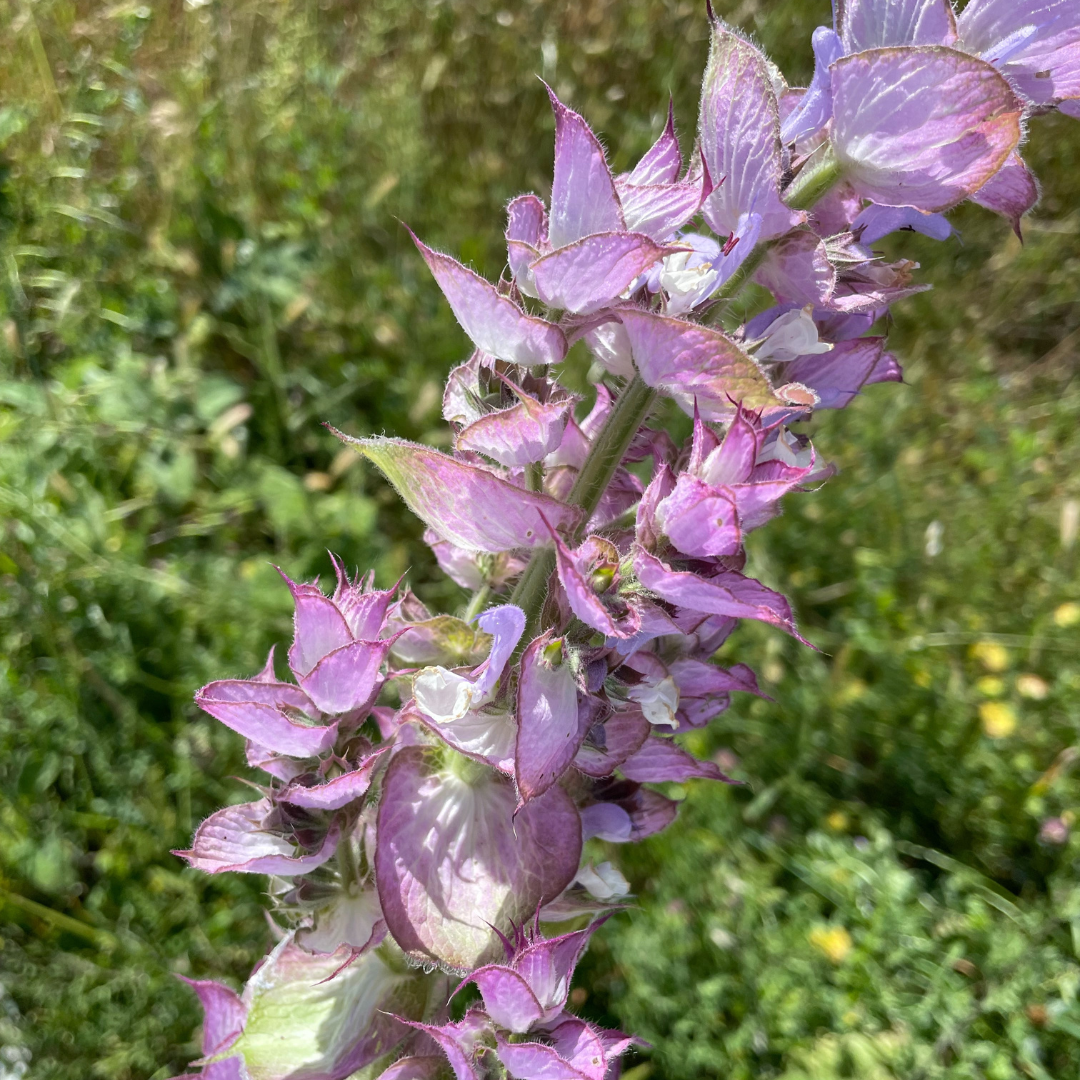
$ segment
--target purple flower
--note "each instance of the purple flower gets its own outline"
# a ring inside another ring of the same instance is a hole
[[[653,504],[642,504],[652,516],[642,521],[650,538],[665,537],[681,555],[699,558],[734,555],[741,549],[745,535],[779,513],[778,500],[807,481],[817,471],[812,446],[801,446],[781,429],[766,431],[757,415],[738,410],[721,442],[698,415],[696,419],[691,455],[686,469],[678,475],[671,490]],[[665,484],[659,478],[653,484]]]
[[[305,758],[322,754],[333,746],[341,726],[356,726],[374,701],[383,681],[381,669],[394,640],[380,639],[393,590],[374,590],[371,581],[351,582],[336,559],[337,585],[333,596],[325,596],[316,583],[298,584],[284,576],[295,602],[294,639],[287,660],[298,685],[278,681],[274,673],[272,652],[262,672],[250,680],[233,679],[209,683],[196,694],[196,703],[211,715],[250,740],[256,760],[290,780],[294,772],[283,774],[272,765],[274,754]]]

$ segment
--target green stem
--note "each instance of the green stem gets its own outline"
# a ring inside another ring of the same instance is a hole
[[[794,210],[808,210],[835,186],[841,177],[841,167],[830,145],[826,145],[817,162],[808,162],[785,190],[783,194],[784,202]]]
[[[639,375],[635,375],[617,400],[603,428],[596,438],[567,500],[569,504],[582,509],[582,520],[576,535],[582,532],[593,513],[632,440],[656,399],[657,391],[646,385]],[[551,547],[535,550],[510,599],[525,611],[527,623],[522,642],[527,643],[539,629],[540,616],[547,591],[547,584],[555,565],[555,553]]]
[[[543,488],[544,470],[543,461],[526,464],[525,469],[526,489],[532,492],[541,492]]]
[[[547,585],[551,574],[555,567],[555,552],[551,546],[536,549],[522,574],[510,598],[510,602],[520,607],[526,614],[526,630],[521,639],[520,648],[524,648],[535,635],[538,627],[541,612],[547,593]]]
[[[583,512],[579,535],[593,513],[637,431],[645,419],[657,396],[657,391],[646,385],[639,375],[635,375],[616,402],[604,426],[594,442],[568,498],[569,504],[581,508]]]
[[[728,300],[733,298],[739,293],[755,271],[761,266],[774,241],[767,241],[756,246],[733,274],[715,294],[713,299],[720,300]]]
[[[343,837],[339,842],[336,853],[336,860],[339,877],[346,893],[352,896],[360,887],[360,874],[352,844],[351,834]]]
[[[463,616],[464,622],[469,622],[477,616],[483,609],[491,594],[491,590],[490,586],[485,584],[476,590],[470,599],[469,603]]]

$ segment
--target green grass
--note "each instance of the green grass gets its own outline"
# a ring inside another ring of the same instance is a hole
[[[328,547],[389,583],[405,570],[425,599],[453,607],[462,593],[437,579],[416,527],[384,485],[319,426],[439,441],[439,384],[466,344],[396,219],[494,276],[503,262],[501,205],[520,190],[545,188],[552,128],[539,73],[593,120],[620,168],[649,146],[672,94],[688,149],[708,30],[699,5],[663,0],[525,4],[364,2],[108,5],[41,0],[0,11],[9,58],[0,75],[0,914],[1,1044],[30,1052],[33,1078],[167,1078],[194,1056],[198,1009],[173,972],[240,981],[268,943],[258,880],[200,877],[167,853],[187,843],[193,823],[238,792],[241,741],[196,711],[190,695],[207,678],[251,672],[289,631],[289,601],[272,564],[298,576],[329,572]],[[891,343],[905,364],[906,385],[873,388],[847,411],[814,419],[812,435],[841,473],[753,538],[751,567],[792,597],[815,654],[762,627],[743,626],[724,650],[761,671],[775,703],[740,701],[697,741],[749,781],[746,789],[688,787],[683,817],[668,833],[620,857],[642,905],[600,934],[579,984],[586,1012],[632,1027],[657,1044],[637,1077],[860,1078],[1071,1076],[1080,1066],[1080,840],[1053,846],[1038,839],[1047,817],[1079,812],[1080,624],[1075,517],[1079,496],[1080,124],[1050,116],[1033,122],[1026,152],[1045,188],[1022,248],[1003,222],[973,207],[956,214],[960,241],[893,238],[890,253],[919,260],[935,291],[897,305]],[[770,49],[793,83],[808,77],[809,34],[827,3],[717,5]]]

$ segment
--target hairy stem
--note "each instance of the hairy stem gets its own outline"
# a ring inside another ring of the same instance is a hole
[[[774,241],[768,241],[757,244],[743,262],[732,275],[714,295],[713,299],[722,301],[732,299],[737,296],[753,274],[762,264]]]
[[[808,162],[783,192],[784,202],[794,210],[808,210],[835,186],[841,178],[841,167],[831,147],[827,144],[816,161]]]
[[[635,375],[619,397],[601,431],[596,438],[568,498],[570,504],[581,508],[583,513],[577,536],[584,530],[636,433],[645,419],[657,396],[657,391],[646,385],[639,375]]]
[[[578,538],[595,510],[635,434],[646,417],[657,396],[657,391],[646,385],[639,375],[635,375],[619,397],[602,429],[594,441],[567,501],[582,510],[582,520],[574,540]],[[541,611],[547,591],[547,583],[555,564],[555,553],[550,547],[535,551],[511,597],[511,601],[523,609],[528,623],[521,642],[526,643],[538,632]]]
[[[527,490],[534,492],[539,492],[543,490],[544,469],[543,462],[528,463],[525,467],[525,472],[526,486]]]
[[[345,892],[350,895],[356,894],[360,885],[360,874],[355,855],[351,834],[347,834],[339,841],[336,852],[336,861],[338,874]]]
[[[519,646],[520,652],[536,634],[543,605],[546,597],[548,580],[555,566],[555,553],[552,547],[536,549],[522,574],[510,598],[510,602],[520,607],[526,614],[526,629]]]
[[[464,622],[469,622],[473,619],[483,610],[485,605],[491,594],[491,590],[490,586],[485,584],[476,590],[470,599],[469,603],[463,616]]]

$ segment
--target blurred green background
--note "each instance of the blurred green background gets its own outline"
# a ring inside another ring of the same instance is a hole
[[[438,582],[418,533],[387,487],[319,426],[446,442],[438,414],[441,380],[467,346],[397,219],[494,277],[503,263],[501,206],[514,194],[549,182],[552,124],[539,73],[602,131],[616,167],[627,167],[660,130],[670,92],[689,150],[708,34],[702,4],[672,0],[165,0],[156,3],[11,0],[0,17],[0,467],[0,1076],[114,1080],[175,1075],[196,1052],[197,1004],[172,973],[241,981],[269,943],[257,878],[198,876],[169,854],[213,808],[241,797],[242,741],[194,709],[191,693],[208,678],[256,671],[272,642],[288,640],[290,603],[272,563],[299,577],[329,572],[328,547],[388,583],[404,571],[432,604],[460,604],[460,590]],[[891,341],[905,363],[906,385],[875,387],[843,414],[822,414],[810,430],[840,474],[753,538],[751,568],[792,596],[817,655],[762,626],[743,626],[722,652],[755,665],[776,702],[740,700],[693,744],[751,783],[745,788],[690,786],[678,825],[637,850],[615,852],[642,901],[599,934],[573,995],[580,1010],[642,1034],[657,1047],[634,1064],[633,1079],[1062,1078],[1080,1074],[1080,837],[1070,828],[1080,805],[1080,575],[1076,564],[1080,510],[1080,124],[1055,115],[1033,121],[1026,152],[1044,187],[1022,247],[1003,222],[972,206],[954,215],[962,236],[942,245],[904,234],[888,250],[920,261],[936,291],[897,305]],[[794,84],[810,76],[809,32],[828,17],[828,0],[720,1],[718,11],[758,37]]]

